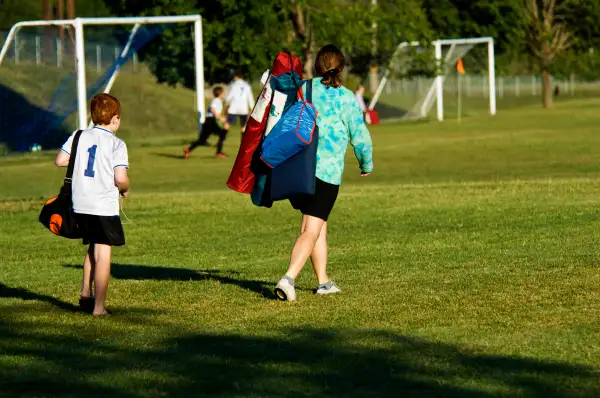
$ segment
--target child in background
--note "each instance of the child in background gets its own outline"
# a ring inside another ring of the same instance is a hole
[[[360,84],[357,89],[355,93],[355,97],[357,102],[362,110],[363,114],[367,112],[368,110],[364,99],[364,95],[365,89],[364,85]]]
[[[206,140],[211,134],[215,134],[219,136],[219,140],[217,144],[217,158],[225,158],[228,156],[223,153],[223,147],[229,127],[229,125],[223,113],[223,107],[224,89],[218,85],[213,90],[214,99],[211,101],[204,126],[203,125],[202,133],[198,140],[192,143],[188,147],[184,148],[184,156],[187,160],[191,155],[191,151],[199,146],[206,145]]]
[[[243,78],[243,73],[239,72],[236,72],[233,80],[229,86],[226,101],[228,105],[227,114],[227,121],[232,127],[239,118],[242,137],[245,129],[249,114],[252,110],[254,105],[255,99],[253,95],[251,87]]]

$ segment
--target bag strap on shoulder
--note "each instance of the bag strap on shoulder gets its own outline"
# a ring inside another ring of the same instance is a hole
[[[78,130],[75,134],[72,144],[71,148],[71,152],[69,162],[67,169],[65,180],[65,182],[71,182],[73,174],[74,169],[74,165],[77,152],[78,143],[81,135],[82,134],[82,130]]]
[[[313,103],[312,99],[313,87],[313,79],[309,79],[311,80],[307,80],[306,85],[307,92],[306,93],[306,101],[312,104]]]

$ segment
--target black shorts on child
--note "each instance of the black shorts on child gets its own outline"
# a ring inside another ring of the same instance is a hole
[[[125,243],[125,238],[123,229],[120,218],[119,216],[103,216],[83,214],[76,214],[77,223],[82,233],[83,244],[102,244],[112,246],[123,246]]]

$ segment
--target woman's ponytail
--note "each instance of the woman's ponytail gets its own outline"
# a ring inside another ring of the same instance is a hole
[[[315,63],[315,69],[318,76],[322,77],[321,83],[329,88],[332,87],[337,88],[341,86],[342,82],[342,75],[345,65],[345,58],[342,52],[334,45],[330,44],[322,48],[317,55]]]

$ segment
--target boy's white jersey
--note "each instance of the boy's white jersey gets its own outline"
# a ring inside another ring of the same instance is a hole
[[[99,127],[95,127],[83,131],[80,137],[75,160],[72,185],[73,209],[76,213],[103,216],[119,216],[119,193],[115,180],[114,169],[118,167],[129,167],[127,149],[126,144],[110,131]],[[71,151],[72,144],[75,133],[73,133],[62,147],[63,151],[72,156]]]
[[[207,113],[207,117],[212,117],[221,116],[221,115],[223,111],[223,101],[219,98],[214,98],[211,102]]]

